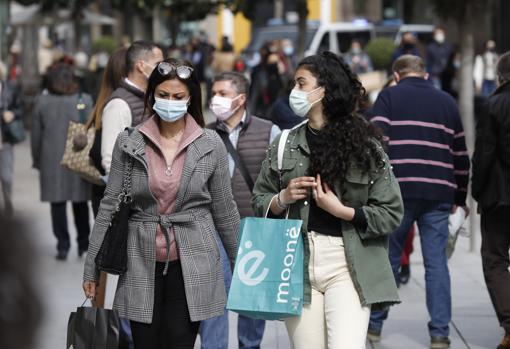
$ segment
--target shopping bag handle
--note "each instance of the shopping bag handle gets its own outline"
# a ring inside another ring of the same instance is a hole
[[[79,307],[83,307],[86,303],[88,301],[90,301],[91,306],[94,307],[98,307],[95,304],[94,298],[92,298],[86,297],[81,306]]]

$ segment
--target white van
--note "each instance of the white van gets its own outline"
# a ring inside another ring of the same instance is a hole
[[[312,55],[327,50],[339,54],[347,52],[350,48],[352,39],[358,39],[364,47],[375,35],[374,26],[366,21],[356,21],[352,22],[339,22],[319,25],[319,22],[308,22],[305,41],[306,45],[305,56]],[[254,54],[267,42],[274,40],[288,39],[292,41],[295,47],[297,47],[298,29],[297,25],[277,25],[259,28],[254,31],[251,42],[243,52],[247,55]]]
[[[305,56],[313,55],[327,50],[338,54],[342,54],[348,52],[350,48],[352,40],[356,39],[360,42],[363,48],[375,35],[375,30],[374,25],[363,21],[355,21],[353,22],[340,22],[321,25],[315,34],[309,46],[305,52]]]

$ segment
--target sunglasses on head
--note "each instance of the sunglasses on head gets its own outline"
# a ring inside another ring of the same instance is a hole
[[[180,78],[183,79],[189,79],[193,71],[193,68],[184,65],[176,66],[170,63],[166,62],[160,62],[157,67],[158,71],[162,76],[166,76],[175,71],[176,75]]]

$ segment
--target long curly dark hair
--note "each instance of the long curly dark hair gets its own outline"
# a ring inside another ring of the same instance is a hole
[[[360,82],[347,65],[340,57],[331,52],[326,52],[304,58],[298,65],[297,69],[306,69],[317,79],[318,85],[325,88],[324,97],[321,101],[326,119],[326,123],[320,132],[320,136],[311,154],[311,167],[312,175],[320,174],[323,181],[330,184],[339,182],[343,183],[349,168],[353,165],[359,167],[364,173],[368,172],[374,162],[379,166],[383,165],[381,154],[375,141],[382,142],[382,134],[377,128],[356,112],[358,100],[365,95],[365,90]]]

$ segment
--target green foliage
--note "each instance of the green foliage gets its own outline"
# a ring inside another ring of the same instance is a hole
[[[183,21],[192,21],[204,19],[209,14],[217,11],[221,5],[232,6],[234,0],[110,0],[112,5],[117,8],[122,9],[129,7],[135,10],[145,12],[149,14],[155,6],[159,5],[162,9],[168,11],[172,20]]]
[[[395,45],[392,39],[386,38],[376,38],[371,40],[365,48],[367,53],[371,59],[375,69],[383,69],[385,70],[389,68],[392,62],[392,55],[395,49]]]
[[[63,0],[20,0],[16,2],[26,6],[34,4],[39,4],[43,12],[47,12],[55,10],[55,9],[64,8],[70,9],[73,12],[79,11],[87,6],[94,1],[92,0],[69,0],[71,1]]]
[[[117,43],[115,39],[113,37],[109,36],[103,36],[93,42],[92,47],[93,51],[96,52],[103,51],[109,53],[107,54],[112,54],[115,50],[117,47]]]

